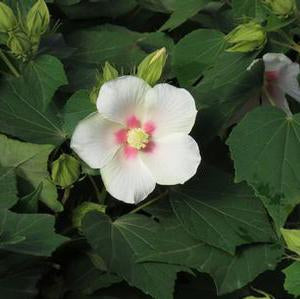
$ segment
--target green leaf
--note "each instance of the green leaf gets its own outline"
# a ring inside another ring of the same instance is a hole
[[[52,209],[58,212],[63,210],[63,206],[57,200],[57,193],[55,185],[51,181],[47,168],[47,164],[49,155],[54,148],[52,145],[39,145],[21,142],[16,140],[10,139],[3,135],[0,135],[0,152],[2,153],[0,156],[0,165],[3,167],[9,167],[14,169],[16,173],[18,181],[18,189],[21,197],[32,192],[43,182],[43,189],[40,195],[40,200]]]
[[[95,212],[91,212],[84,218],[82,228],[85,236],[93,248],[105,261],[109,271],[115,272],[126,280],[129,284],[138,288],[155,298],[162,299],[173,299],[172,295],[174,287],[177,272],[187,270],[186,267],[174,265],[168,265],[152,263],[136,264],[135,261],[138,256],[151,252],[154,248],[160,226],[151,219],[143,216],[134,214],[121,217],[112,223],[107,215]]]
[[[265,9],[263,3],[263,1],[259,0],[233,0],[232,2],[232,6],[235,17],[240,19],[241,17],[245,17],[256,18],[259,20],[263,19],[265,16]]]
[[[63,65],[55,58],[51,56],[40,56],[35,61],[29,62],[24,69],[21,77],[18,78],[6,76],[0,83],[0,109],[1,115],[0,124],[2,133],[9,134],[29,142],[58,144],[62,143],[65,138],[65,134],[61,129],[62,124],[58,117],[53,104],[51,101],[55,91],[62,85],[67,83],[66,77],[64,72]]]
[[[283,248],[278,244],[259,244],[239,248],[234,256],[216,248],[194,239],[189,236],[174,216],[170,212],[170,206],[158,205],[154,210],[154,216],[157,217],[162,225],[159,232],[159,247],[151,254],[138,259],[139,262],[157,262],[174,264],[186,266],[199,271],[207,273],[213,278],[216,285],[218,295],[229,293],[244,286],[248,283],[255,279],[255,277],[267,270],[274,270],[283,253]]]
[[[173,67],[179,81],[184,85],[192,85],[201,75],[203,71],[214,64],[216,59],[225,48],[224,34],[215,30],[203,29],[199,29],[188,34],[178,42],[174,49]]]
[[[54,233],[54,229],[55,217],[45,214],[17,214],[1,208],[0,213],[0,249],[6,250],[12,252],[24,254],[28,254],[38,256],[50,256],[53,251],[59,246],[69,239]]]
[[[18,254],[0,250],[0,291],[2,298],[17,299],[33,299],[37,297],[38,291],[37,284],[44,272],[48,271],[48,265],[44,262],[42,262],[42,258],[38,257]]]
[[[97,111],[96,105],[92,103],[90,99],[89,94],[86,90],[81,90],[72,95],[72,96],[67,102],[64,108],[64,127],[69,136],[72,136],[72,134],[79,121],[83,119],[87,116],[93,112]]]
[[[18,200],[17,193],[16,176],[13,168],[7,167],[1,167],[1,164],[0,167],[0,209],[5,208],[9,208],[13,206],[17,201]]]
[[[262,62],[255,64],[250,71],[246,70],[256,57],[257,53],[251,54],[233,53],[223,52],[217,59],[213,68],[204,73],[204,79],[198,84],[194,90],[196,98],[196,103],[199,110],[199,130],[202,140],[210,140],[220,132],[220,130],[226,128],[232,118],[248,100],[259,95],[261,89],[263,84],[263,79],[264,67]]]
[[[38,294],[38,290],[36,286],[37,282],[41,279],[41,271],[38,269],[28,269],[21,272],[15,271],[15,272],[0,278],[0,293],[3,298],[16,299],[35,299]]]
[[[98,3],[94,1],[96,3],[92,3],[92,1],[80,1],[72,0],[58,0],[59,7],[66,16],[70,19],[74,20],[89,19],[103,17],[115,18],[122,15],[128,13],[136,7],[136,0],[102,0]],[[76,3],[73,5],[68,5],[72,2]]]
[[[195,15],[212,0],[184,0],[186,1],[179,0],[175,0],[174,7],[174,11],[168,20],[160,29],[161,30],[172,30],[174,29],[183,23],[187,20]]]
[[[38,211],[38,202],[41,195],[41,193],[43,189],[43,183],[40,183],[38,187],[31,193],[27,195],[26,195],[19,200],[16,206],[14,206],[13,211],[15,211],[21,213],[37,213]]]
[[[287,268],[283,270],[283,272],[285,275],[286,276],[284,285],[285,291],[286,289],[288,293],[293,295],[296,297],[300,296],[300,262],[298,261],[296,262],[295,262]]]
[[[112,273],[108,273],[95,267],[90,258],[86,255],[79,255],[74,257],[71,262],[67,266],[65,270],[66,284],[68,289],[79,292],[83,294],[90,295],[99,289],[108,287],[115,283],[119,283],[122,279],[116,275]]]
[[[276,237],[263,206],[246,184],[234,184],[231,176],[214,169],[205,170],[200,173],[198,177],[182,187],[174,188],[170,195],[170,202],[175,214],[186,230],[196,239],[234,254],[236,247],[243,244],[262,242],[271,242],[276,240]]]
[[[287,229],[281,228],[280,231],[286,243],[289,250],[295,252],[300,258],[300,230],[291,229]]]
[[[289,117],[281,110],[273,107],[262,107],[254,110],[247,114],[245,118],[234,128],[227,142],[229,146],[234,161],[236,182],[246,181],[255,188],[256,192],[260,195],[267,209],[278,227],[283,226],[288,215],[292,210],[294,206],[300,203],[300,188],[299,184],[300,178],[300,162],[298,155],[300,144],[300,113]]]

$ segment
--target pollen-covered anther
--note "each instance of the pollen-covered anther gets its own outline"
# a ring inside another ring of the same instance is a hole
[[[127,142],[130,146],[139,150],[145,148],[149,141],[149,134],[146,133],[143,129],[139,128],[136,128],[129,130],[127,134]]]

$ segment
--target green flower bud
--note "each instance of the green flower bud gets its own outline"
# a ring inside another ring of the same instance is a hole
[[[271,8],[275,15],[282,18],[286,18],[295,13],[296,9],[296,4],[295,0],[265,0],[265,3]]]
[[[6,33],[12,30],[16,27],[17,23],[17,19],[13,12],[11,8],[2,2],[0,2],[0,32],[5,33]]]
[[[119,74],[118,75],[118,71],[108,62],[105,62],[105,64],[103,68],[102,69],[102,74],[97,74],[96,79],[96,83],[94,87],[92,89],[90,93],[90,98],[92,103],[96,103],[99,93],[101,87],[104,83],[117,78]]]
[[[38,0],[35,4],[30,10],[27,15],[26,19],[26,23],[28,32],[31,36],[39,36],[46,32],[48,28],[50,21],[50,16],[48,8],[44,0]]]
[[[141,78],[151,85],[153,86],[160,78],[162,74],[162,73],[167,59],[166,48],[162,48],[150,54],[140,63],[138,67],[137,76]]]
[[[31,46],[32,48],[31,42],[27,36],[24,32],[18,31],[20,32],[13,32],[9,34],[9,39],[8,37],[7,45],[13,55],[20,59],[26,60],[31,53]]]
[[[80,163],[78,160],[71,156],[66,154],[62,154],[59,158],[52,163],[52,176],[51,174],[52,179],[55,184],[64,188],[71,186],[75,181],[77,181],[80,175]]]
[[[72,217],[73,226],[77,228],[80,228],[82,224],[82,221],[86,214],[92,211],[97,211],[103,213],[105,213],[106,209],[106,206],[90,202],[84,202],[76,208],[73,213],[73,219]]]
[[[281,233],[286,243],[289,250],[294,252],[300,256],[300,230],[291,229],[287,229],[281,228]]]
[[[118,72],[109,62],[105,62],[105,64],[102,70],[103,70],[103,83],[104,83],[117,78],[118,76]]]
[[[259,24],[252,21],[251,22],[244,24],[238,26],[225,37],[225,39],[228,43],[232,45],[227,51],[232,52],[249,52],[260,49],[266,44],[267,39],[267,35],[263,27]]]

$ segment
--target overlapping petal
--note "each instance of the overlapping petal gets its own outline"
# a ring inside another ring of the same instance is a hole
[[[197,111],[195,106],[195,102],[191,94],[187,90],[175,87],[168,84],[159,84],[147,92],[146,97],[146,106],[145,108],[147,112],[144,121],[152,121],[156,127],[154,134],[157,137],[164,136],[175,133],[183,133],[188,134],[191,130],[195,122]]]
[[[189,135],[177,133],[178,134],[172,134],[154,141],[155,145],[152,151],[150,152],[141,153],[142,160],[150,171],[158,184],[169,185],[182,184],[194,176],[200,163],[201,158],[198,146],[194,139]]]
[[[145,81],[139,78],[132,76],[124,76],[111,81],[106,83],[101,87],[97,101],[97,107],[99,112],[109,119],[125,125],[130,117],[135,116],[142,120],[144,113],[144,108],[145,95],[151,88]]]
[[[154,189],[156,183],[152,175],[139,156],[129,158],[125,154],[124,150],[120,149],[111,161],[105,166],[101,170],[102,179],[107,190],[113,197],[127,203],[133,204],[137,204],[148,196]]]
[[[99,169],[106,165],[106,163],[110,161],[120,146],[116,141],[115,133],[123,127],[119,124],[115,123],[103,118],[100,114],[96,112],[90,115],[86,118],[79,122],[73,134],[71,141],[71,148],[77,153],[80,158],[84,161],[92,168]]]

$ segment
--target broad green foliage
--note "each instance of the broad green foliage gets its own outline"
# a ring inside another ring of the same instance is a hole
[[[0,251],[0,290],[2,298],[19,299],[33,299],[37,296],[38,292],[37,284],[38,282],[46,271],[48,267],[47,266],[40,257],[31,256],[13,253],[1,250]]]
[[[0,156],[0,165],[7,168],[8,167],[14,170],[18,179],[18,186],[20,195],[26,195],[30,193],[42,183],[43,183],[43,188],[40,195],[40,200],[43,202],[55,211],[62,211],[62,205],[57,200],[57,194],[55,186],[50,180],[49,174],[47,168],[47,163],[49,155],[53,149],[53,145],[41,145],[26,143],[10,139],[0,134],[0,152],[2,153]]]
[[[282,111],[276,108],[268,107],[263,107],[255,110],[247,115],[238,126],[234,128],[228,140],[228,142],[235,165],[236,177],[236,182],[247,181],[255,189],[257,194],[261,197],[270,214],[278,227],[283,225],[288,215],[292,210],[294,206],[300,203],[299,191],[300,192],[298,173],[300,169],[300,160],[298,159],[300,130],[299,121],[299,114],[289,117]]]
[[[294,262],[294,263],[284,270],[283,271],[285,275],[285,280],[284,287],[288,292],[288,293],[293,295],[297,297],[300,296],[300,262],[298,261]]]
[[[168,21],[162,26],[160,30],[170,30],[174,29],[190,18],[197,14],[197,12],[210,2],[212,1],[208,0],[188,0],[184,1],[178,0],[174,0],[174,11],[171,15]]]
[[[257,97],[263,84],[263,64],[257,63],[249,72],[247,69],[257,54],[231,53],[225,52],[218,56],[213,68],[204,73],[204,79],[195,87],[194,92],[196,96],[197,104],[199,111],[199,130],[202,136],[209,140],[219,133],[221,129],[227,127],[233,117],[249,99]]]
[[[28,64],[25,68],[21,77],[17,78],[7,77],[2,79],[0,83],[0,106],[1,118],[0,120],[1,132],[12,135],[26,141],[37,143],[59,144],[65,139],[65,134],[61,128],[61,122],[57,116],[52,100],[54,94],[58,87],[67,83],[62,64],[56,58],[49,56],[41,56],[35,61]]]
[[[37,214],[16,214],[5,209],[0,209],[0,216],[1,221],[0,226],[0,249],[12,252],[40,256],[50,256],[53,251],[68,239],[59,235],[54,233],[54,217],[49,215]]]
[[[234,184],[231,177],[215,170],[201,171],[201,175],[182,188],[174,188],[170,194],[170,203],[177,217],[184,227],[193,237],[213,246],[220,248],[234,255],[236,247],[243,244],[258,242],[271,242],[275,240],[275,236],[263,206],[246,184]]]
[[[234,13],[236,18],[247,17],[257,18],[259,19],[265,16],[265,9],[263,3],[263,1],[259,0],[233,0],[232,3]]]
[[[104,62],[109,60],[110,63],[120,66],[130,68],[140,62],[145,55],[143,48],[152,50],[163,46],[172,47],[172,42],[162,33],[147,33],[143,34],[129,30],[123,27],[107,25],[91,28],[88,30],[81,30],[68,36],[67,40],[70,45],[78,49],[72,56],[72,60],[78,62],[90,64],[104,64]]]
[[[68,289],[88,295],[92,294],[99,289],[108,287],[113,284],[121,281],[122,279],[116,275],[112,273],[107,273],[105,266],[102,260],[97,260],[98,264],[95,263],[94,258],[94,254],[90,253],[85,254],[87,255],[77,255],[76,258],[69,263],[66,268],[66,275],[67,279],[66,283]],[[97,256],[96,259],[100,259]]]
[[[108,268],[122,276],[131,284],[136,286],[158,298],[171,298],[172,286],[170,282],[178,271],[183,271],[189,268],[208,273],[214,278],[219,294],[230,292],[236,288],[240,288],[266,269],[273,269],[282,252],[280,245],[257,245],[238,252],[235,256],[229,254],[191,238],[173,215],[168,213],[169,208],[161,219],[163,224],[158,224],[148,217],[139,215],[132,215],[124,216],[112,223],[106,215],[94,212],[87,215],[83,222],[83,231],[89,242],[98,254],[102,256],[107,264]],[[226,276],[227,269],[226,265],[230,265],[230,272]],[[243,270],[245,266],[249,269],[248,273]],[[164,209],[161,206],[159,214]],[[163,281],[163,285],[157,283]]]
[[[91,102],[88,92],[84,90],[83,90],[76,92],[67,102],[64,108],[64,115],[65,129],[69,136],[71,136],[78,122],[87,116],[91,113],[96,111],[96,105]]]
[[[214,280],[218,294],[224,294],[240,288],[252,280],[258,275],[268,269],[274,269],[282,254],[283,250],[280,244],[258,244],[246,247],[242,247],[233,255],[229,254],[224,251],[208,245],[198,240],[191,238],[186,231],[174,216],[168,204],[161,204],[149,209],[149,213],[158,217],[163,226],[160,230],[159,243],[159,249],[152,254],[139,259],[140,262],[147,262],[151,261],[184,265],[202,272],[208,273]]]
[[[16,176],[14,170],[14,168],[6,167],[0,167],[0,208],[9,208],[13,206],[17,201],[18,200],[17,195],[17,189]]]
[[[224,49],[225,44],[224,39],[224,34],[218,31],[214,30],[203,29],[199,29],[194,31],[183,38],[179,41],[174,50],[173,66],[177,77],[181,84],[186,85],[192,85],[202,75],[204,70],[212,65],[215,61],[217,57],[221,54]]]
[[[150,219],[140,215],[131,215],[120,218],[113,223],[111,221],[107,215],[94,212],[90,212],[83,221],[82,229],[88,241],[96,252],[104,258],[109,271],[115,272],[125,279],[129,284],[139,288],[147,294],[149,294],[156,298],[162,298],[171,299],[177,272],[187,269],[182,266],[151,263],[136,263],[136,259],[140,256],[150,253],[157,245],[157,234],[159,231],[159,225]]]

